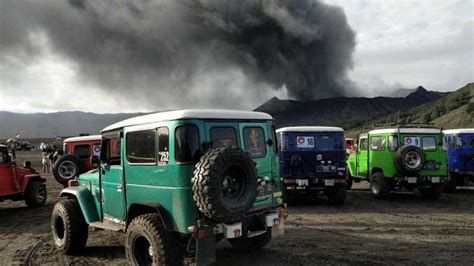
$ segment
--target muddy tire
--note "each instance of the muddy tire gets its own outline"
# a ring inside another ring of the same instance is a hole
[[[388,180],[384,177],[383,173],[378,172],[373,174],[371,179],[370,182],[370,189],[372,194],[374,198],[379,199],[386,199],[390,198],[390,184]]]
[[[429,188],[419,188],[419,190],[423,198],[433,200],[437,200],[441,196],[443,188],[443,184],[431,184],[433,185]]]
[[[196,164],[192,182],[193,198],[200,212],[209,218],[216,221],[228,223],[235,221],[248,212],[254,203],[257,192],[257,175],[255,165],[251,158],[249,153],[237,148],[218,148],[210,150],[201,157],[200,161]]]
[[[74,179],[78,176],[84,172],[84,168],[83,163],[77,156],[73,155],[66,155],[59,158],[53,165],[52,172],[56,181],[65,186],[67,186],[68,181]]]
[[[268,228],[267,232],[261,235],[256,236],[251,238],[244,237],[232,239],[228,239],[229,242],[235,250],[242,251],[257,251],[263,248],[271,241],[272,237],[272,233],[271,228]]]
[[[450,179],[449,181],[444,184],[443,188],[443,192],[448,193],[452,193],[456,192],[456,189],[458,182],[456,174],[452,173],[449,173]]]
[[[26,190],[25,191],[25,203],[26,203],[28,207],[33,208],[37,207],[42,206],[45,204],[47,198],[47,194],[46,187],[45,183],[40,181],[31,181],[27,186]]]
[[[82,250],[86,246],[88,235],[88,224],[86,223],[79,205],[76,199],[61,199],[54,207],[51,219],[51,226],[54,243],[57,249],[66,255],[75,254]]]
[[[327,189],[327,195],[328,201],[330,204],[337,205],[343,205],[345,201],[346,197],[346,187],[344,186],[336,186]]]
[[[155,213],[151,213],[138,216],[132,220],[128,227],[125,238],[125,244],[127,260],[132,265],[183,265],[183,249],[180,243],[179,235],[175,233],[166,230],[159,215]]]
[[[425,157],[423,151],[417,146],[406,145],[399,148],[396,153],[395,160],[395,164],[398,171],[407,175],[411,174],[415,174],[419,172],[423,167],[425,161]]]

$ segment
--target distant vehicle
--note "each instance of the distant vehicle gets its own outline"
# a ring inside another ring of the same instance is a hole
[[[83,173],[93,169],[97,169],[98,165],[101,148],[101,135],[93,135],[91,136],[87,136],[73,137],[65,139],[63,143],[63,151],[64,155],[58,159],[54,163],[52,171],[55,178],[58,182],[66,186],[69,180],[73,180]]]
[[[344,129],[337,127],[320,127],[303,126],[299,127],[289,127],[281,128],[276,131],[280,145],[280,167],[283,184],[285,200],[291,202],[295,197],[323,191],[327,194],[328,199],[331,203],[340,204],[344,203],[346,195],[346,155],[344,137]]]
[[[455,192],[457,186],[463,186],[474,185],[474,128],[469,128],[467,129],[457,129],[445,130],[443,131],[444,135],[445,148],[447,149],[448,167],[448,171],[450,179],[445,185],[445,192]]]
[[[77,253],[86,245],[89,227],[125,232],[125,250],[128,261],[133,265],[182,265],[185,251],[196,253],[196,265],[214,265],[216,242],[220,239],[228,239],[233,248],[245,250],[256,250],[268,244],[273,237],[283,234],[285,216],[276,150],[276,141],[272,125],[274,119],[268,114],[257,112],[222,110],[179,110],[146,115],[125,120],[107,127],[102,132],[102,138],[99,171],[82,174],[77,180],[69,182],[69,187],[63,190],[52,214],[52,230],[55,246],[65,254]]]
[[[431,127],[423,128],[407,125],[377,129],[359,135],[356,153],[351,154],[348,159],[348,174],[349,186],[353,181],[358,182],[364,180],[369,181],[372,194],[376,198],[386,199],[390,197],[390,192],[402,189],[412,191],[417,188],[424,198],[437,199],[441,195],[443,184],[447,179],[446,156],[442,146],[442,134],[440,129]]]
[[[31,163],[27,161],[25,163],[25,167],[18,167],[9,154],[7,146],[3,145],[0,145],[0,201],[9,200],[17,201],[24,200],[28,207],[37,207],[45,204],[47,195],[46,188],[46,179],[42,178],[38,173],[30,167]]]

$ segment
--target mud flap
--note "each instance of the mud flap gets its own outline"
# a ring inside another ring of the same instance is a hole
[[[198,266],[211,265],[215,265],[216,261],[216,238],[214,234],[203,238],[197,238],[196,241],[196,265]]]

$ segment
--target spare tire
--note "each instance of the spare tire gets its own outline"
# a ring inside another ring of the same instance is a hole
[[[74,179],[78,176],[84,172],[84,167],[83,163],[77,156],[73,155],[66,155],[61,157],[54,163],[52,171],[54,176],[57,181],[65,186],[67,185],[68,181]]]
[[[419,172],[423,167],[425,161],[425,157],[423,151],[417,146],[406,145],[402,146],[397,150],[395,160],[395,164],[397,168],[401,173],[408,174],[415,174]]]
[[[255,164],[252,160],[249,153],[237,148],[218,148],[209,150],[201,157],[199,162],[196,164],[192,180],[193,198],[200,212],[210,219],[220,222],[229,223],[236,221],[241,216],[247,213],[253,205],[255,201],[257,192],[257,174]]]

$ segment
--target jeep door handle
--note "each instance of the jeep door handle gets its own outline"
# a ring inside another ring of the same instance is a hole
[[[121,191],[122,189],[122,185],[121,184],[116,186],[117,191]]]

